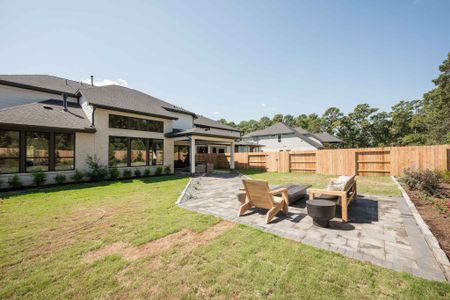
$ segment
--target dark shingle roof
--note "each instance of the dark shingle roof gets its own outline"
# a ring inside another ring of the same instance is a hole
[[[136,90],[116,85],[111,85],[107,86],[97,87],[94,88],[80,89],[81,95],[85,97],[90,104],[100,107],[113,109],[117,109],[125,111],[172,119],[177,119],[177,117],[169,111],[163,108],[164,101],[158,99]]]
[[[213,128],[224,129],[234,131],[239,131],[240,133],[240,130],[231,126],[223,124],[221,122],[210,119],[200,115],[199,116],[198,114],[196,119],[194,119],[194,125],[201,127],[209,127]]]
[[[85,83],[79,82],[58,77],[54,76],[46,75],[0,75],[0,82],[7,84],[17,85],[30,87],[56,92],[64,92],[70,94],[75,95],[80,88],[90,88],[91,86]]]
[[[95,132],[79,104],[68,102],[68,110],[64,112],[63,105],[63,101],[51,99],[43,101],[0,109],[0,124],[8,126],[28,126],[48,128],[62,129],[74,131],[88,131]]]
[[[326,132],[322,133],[319,133],[313,134],[318,140],[324,143],[340,143],[344,142],[340,139]]]

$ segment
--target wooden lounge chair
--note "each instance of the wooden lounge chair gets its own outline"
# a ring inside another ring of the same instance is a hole
[[[339,190],[333,190],[329,188],[325,189],[309,189],[308,194],[309,192],[309,199],[311,200],[315,199],[315,197],[328,199],[333,200],[337,200],[336,204],[341,206],[342,210],[342,219],[344,222],[348,222],[348,206],[351,202],[351,201],[355,199],[357,195],[357,186],[355,176],[351,176],[346,179],[346,181],[342,184],[342,188]]]
[[[239,209],[238,216],[242,216],[247,210],[253,207],[268,209],[266,216],[266,222],[269,223],[278,212],[282,210],[286,215],[288,212],[288,188],[281,188],[274,190],[270,191],[268,182],[263,180],[243,179],[243,182],[246,195],[246,199],[243,205],[241,205]],[[281,197],[274,195],[278,195],[281,194]]]

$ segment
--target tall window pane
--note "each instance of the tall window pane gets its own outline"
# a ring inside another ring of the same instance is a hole
[[[112,167],[123,167],[127,166],[127,157],[128,143],[128,139],[125,137],[110,137],[109,140],[109,166]]]
[[[74,165],[75,147],[75,134],[62,134],[64,133],[58,134],[58,132],[55,136],[55,171],[68,170],[72,170],[76,167]]]
[[[145,139],[141,138],[132,138],[131,141],[131,166],[141,166],[146,165],[146,143]]]
[[[156,132],[164,133],[163,132],[163,123],[164,122],[160,121],[147,120],[147,131]]]
[[[0,130],[0,173],[19,173],[19,132],[13,131]]]
[[[153,140],[154,157],[153,158],[156,165],[160,165],[164,164],[164,153],[163,140]]]
[[[26,137],[26,172],[32,172],[40,170],[45,171],[49,171],[49,133],[31,132],[27,132]]]
[[[127,125],[128,119],[128,118],[124,116],[114,115],[109,115],[109,127],[112,128],[127,129],[128,127],[128,123]]]

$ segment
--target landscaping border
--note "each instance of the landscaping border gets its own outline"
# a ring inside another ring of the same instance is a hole
[[[394,176],[390,176],[395,183],[401,192],[407,204],[411,211],[413,216],[421,231],[436,260],[440,265],[447,280],[450,281],[450,262],[444,251],[442,249],[438,241],[429,228],[417,210],[414,204],[411,200],[409,196]]]

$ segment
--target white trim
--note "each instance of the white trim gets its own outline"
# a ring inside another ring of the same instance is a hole
[[[189,178],[189,180],[185,187],[178,198],[176,202],[176,204],[180,204],[192,182],[192,178]]]

